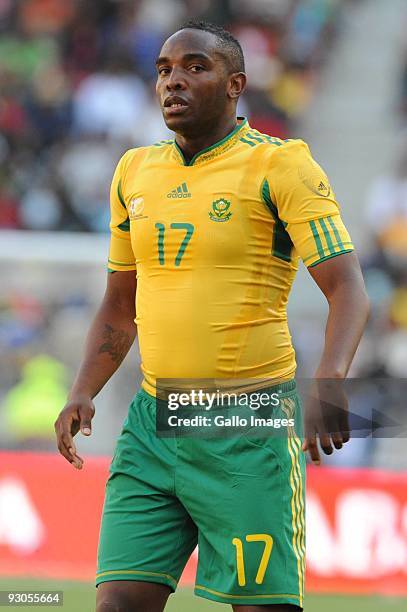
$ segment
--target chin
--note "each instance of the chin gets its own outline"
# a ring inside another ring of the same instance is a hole
[[[166,125],[168,129],[177,133],[178,132],[182,133],[191,131],[196,124],[196,122],[190,118],[182,117],[164,117],[163,118]]]

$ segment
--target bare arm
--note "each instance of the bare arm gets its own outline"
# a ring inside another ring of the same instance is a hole
[[[68,402],[60,414],[55,424],[58,446],[62,455],[79,470],[84,462],[77,454],[73,438],[80,429],[84,435],[91,435],[91,423],[95,410],[92,400],[99,392],[118,368],[132,345],[136,336],[135,315],[136,271],[112,273],[108,275],[106,291],[102,302],[92,323],[87,336],[83,358],[68,398]]]
[[[136,336],[136,327],[134,323],[135,313],[136,273],[132,271],[108,274],[106,291],[102,302],[88,332],[85,347],[84,355],[70,393],[69,398],[83,394],[93,399],[116,371],[131,347]]]
[[[312,277],[327,299],[329,306],[329,313],[325,333],[325,345],[320,364],[315,375],[316,378],[345,378],[347,374],[367,322],[369,311],[369,303],[359,263],[356,254],[353,252],[330,259],[314,267],[308,269]]]
[[[321,446],[327,455],[333,452],[331,439],[334,447],[338,449],[349,440],[349,429],[347,417],[347,400],[340,381],[346,377],[366,324],[369,313],[369,303],[356,253],[348,253],[328,260],[314,267],[309,268],[310,274],[325,296],[329,305],[329,313],[325,331],[325,344],[320,363],[315,374],[315,393],[319,400],[309,397],[305,409],[305,434],[304,451],[309,450],[311,458],[317,465],[321,462],[316,438],[318,432]],[[326,380],[320,379],[336,379],[338,382]]]

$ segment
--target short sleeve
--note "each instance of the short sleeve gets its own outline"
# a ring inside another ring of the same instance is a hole
[[[287,233],[297,252],[308,268],[328,259],[353,250],[353,244],[340,215],[340,209],[327,175],[313,158],[306,143],[300,140],[292,140],[277,149],[271,157],[272,163],[263,188],[263,196],[266,202],[272,209]]]
[[[123,178],[129,153],[127,151],[120,160],[116,168],[112,181],[110,193],[110,206],[111,210],[110,231],[110,244],[108,266],[108,271],[127,271],[136,269],[135,257],[132,249],[130,231],[130,223],[125,200],[123,193]]]

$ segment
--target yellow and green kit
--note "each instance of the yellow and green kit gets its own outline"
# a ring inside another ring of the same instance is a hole
[[[283,401],[299,409],[294,380],[296,363],[285,311],[300,257],[308,267],[354,250],[328,179],[302,140],[280,140],[252,129],[246,120],[239,119],[236,128],[223,140],[195,155],[188,164],[174,139],[127,151],[117,166],[111,188],[111,240],[108,269],[115,272],[133,270],[137,273],[136,318],[143,376],[142,390],[135,397],[118,444],[108,481],[99,552],[98,582],[130,579],[162,582],[174,589],[190,552],[199,541],[199,559],[196,594],[229,603],[290,603],[302,606],[304,567],[304,462],[299,431],[286,436],[253,442],[246,434],[217,439],[159,438],[155,430],[157,382],[163,379],[232,381],[237,389],[249,380],[263,388],[265,380],[278,381]]]

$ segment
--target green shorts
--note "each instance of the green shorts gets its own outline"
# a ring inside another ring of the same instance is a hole
[[[108,479],[100,535],[96,584],[116,580],[136,580],[166,584],[174,591],[189,557],[198,544],[199,552],[195,591],[196,595],[220,602],[235,604],[272,604],[282,603],[303,606],[305,561],[305,518],[304,514],[305,462],[300,439],[292,429],[291,435],[253,437],[250,431],[222,437],[209,438],[181,437],[162,438],[156,436],[156,399],[141,389],[134,398],[117,444]],[[279,386],[281,417],[299,416],[300,404],[293,380]]]

